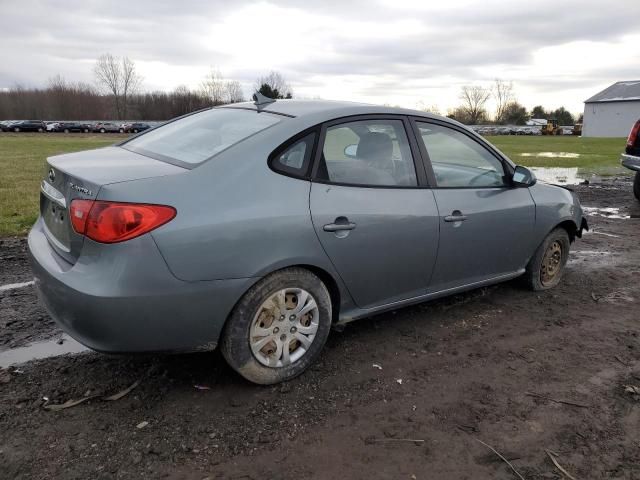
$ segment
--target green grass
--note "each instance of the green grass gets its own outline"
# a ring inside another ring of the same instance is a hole
[[[113,143],[124,137],[119,135],[54,134],[0,133],[0,236],[17,235],[25,234],[37,218],[39,207],[39,185],[46,172],[46,157],[58,154],[102,147]]]
[[[124,137],[120,135],[46,134],[23,134],[0,133],[0,236],[17,235],[25,234],[37,218],[39,205],[39,185],[46,172],[46,158],[52,155],[102,147],[114,143]],[[583,171],[603,174],[620,172],[619,157],[625,146],[625,138],[583,138],[568,136],[555,137],[539,136],[494,136],[487,139],[518,164],[540,167],[578,167]],[[580,154],[578,158],[540,157],[535,155],[544,152],[562,152]]]
[[[490,136],[486,139],[497,147],[517,164],[532,167],[578,167],[587,171],[603,174],[621,171],[619,159],[625,147],[626,139],[622,138],[583,138],[575,136]],[[579,154],[577,158],[562,158],[558,153]],[[538,154],[550,152],[551,156],[537,156]]]

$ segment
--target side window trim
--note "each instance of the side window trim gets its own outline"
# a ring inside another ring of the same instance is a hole
[[[429,183],[435,189],[498,189],[511,188],[511,185],[493,186],[442,187],[437,185],[435,174],[429,155],[420,134],[418,123],[432,124],[447,128],[463,134],[478,145],[488,152],[500,162],[506,175],[513,172],[513,166],[501,155],[497,152],[488,144],[479,141],[463,129],[453,124],[435,119],[419,117],[410,117],[413,133],[416,139]]]
[[[383,114],[365,114],[363,115],[352,115],[335,119],[325,122],[321,126],[320,133],[317,139],[312,160],[311,177],[311,181],[315,183],[363,188],[400,189],[413,189],[430,188],[431,181],[429,182],[419,147],[419,143],[415,137],[415,133],[411,123],[409,117],[405,115]],[[388,186],[378,185],[355,184],[331,182],[318,178],[318,171],[323,155],[323,151],[327,128],[337,125],[366,120],[390,120],[401,121],[408,140],[413,163],[416,174],[417,186],[408,186],[392,185]]]
[[[316,152],[318,148],[320,135],[320,130],[319,126],[314,126],[303,131],[295,135],[284,142],[280,145],[269,155],[267,163],[269,168],[275,173],[293,178],[310,181],[312,168],[314,167]],[[301,173],[299,174],[281,169],[274,166],[275,161],[279,158],[279,156],[301,140],[310,135],[310,133],[314,135],[313,143],[307,164]]]

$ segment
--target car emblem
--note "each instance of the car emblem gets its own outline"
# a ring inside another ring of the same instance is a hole
[[[53,183],[55,181],[55,177],[56,177],[55,173],[53,169],[50,169],[48,175],[49,180]]]

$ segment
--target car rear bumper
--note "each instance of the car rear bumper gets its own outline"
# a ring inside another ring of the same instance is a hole
[[[214,348],[226,319],[236,302],[255,280],[250,278],[199,282],[184,282],[172,276],[150,234],[120,244],[104,245],[85,239],[82,254],[74,264],[68,263],[53,250],[44,234],[42,218],[38,220],[28,235],[28,243],[36,289],[41,300],[50,314],[65,332],[89,348],[104,352],[192,351]]]
[[[640,157],[626,154],[621,154],[621,163],[624,167],[634,171],[640,172]]]

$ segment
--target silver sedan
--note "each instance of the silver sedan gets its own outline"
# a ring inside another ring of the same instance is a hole
[[[572,241],[587,227],[578,199],[567,189],[539,183],[528,169],[517,165],[472,130],[452,120],[416,111],[342,102],[260,99],[256,101],[208,109],[175,120],[111,147],[51,157],[41,187],[41,214],[28,237],[37,290],[49,312],[65,331],[92,349],[107,352],[174,351],[210,350],[219,345],[230,366],[255,383],[269,384],[295,378],[317,359],[333,325],[518,277],[535,290],[549,289],[559,283]]]

